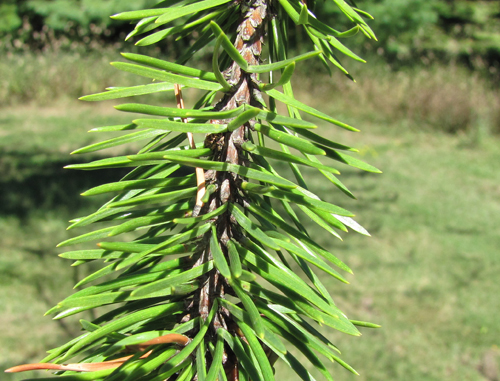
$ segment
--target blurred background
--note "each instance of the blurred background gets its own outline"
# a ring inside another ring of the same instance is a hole
[[[317,239],[354,269],[350,286],[327,280],[335,300],[350,318],[380,323],[384,328],[375,330],[364,329],[358,338],[324,330],[343,352],[343,358],[362,374],[357,378],[333,363],[331,367],[337,380],[500,380],[500,291],[499,287],[500,261],[500,1],[424,0],[358,0],[358,5],[376,18],[370,23],[380,40],[376,42],[356,36],[343,42],[369,62],[363,65],[343,58],[342,62],[355,78],[356,84],[336,71],[331,77],[319,63],[299,63],[294,85],[297,98],[362,130],[354,134],[322,124],[321,132],[335,140],[360,148],[359,157],[385,172],[378,176],[343,167],[341,179],[358,198],[352,201],[312,172],[306,172],[314,190],[324,197],[356,213],[358,221],[370,231],[372,238],[347,234],[342,242],[314,229]],[[109,19],[109,15],[154,4],[151,0],[1,0],[0,9],[0,369],[42,359],[45,351],[78,335],[80,315],[60,322],[42,314],[70,293],[74,283],[100,265],[72,266],[58,255],[57,243],[81,232],[65,231],[69,219],[90,213],[105,200],[101,198],[85,199],[78,194],[93,186],[121,178],[123,171],[81,173],[62,169],[66,164],[92,160],[100,155],[70,156],[72,150],[103,138],[86,132],[93,127],[128,123],[132,117],[113,110],[112,103],[86,104],[77,100],[79,96],[101,91],[108,86],[127,86],[140,80],[112,68],[108,62],[120,60],[119,52],[133,50],[172,60],[192,40],[175,44],[168,40],[159,48],[139,48],[123,41],[131,26]],[[340,31],[348,27],[331,2],[318,2],[318,13]],[[293,45],[299,54],[308,48],[299,29],[292,31]],[[136,150],[136,146],[104,151],[107,156]],[[200,55],[198,65],[210,65],[210,53]],[[20,380],[27,375],[1,375],[1,380]],[[156,98],[155,102],[167,104],[173,100]],[[49,376],[42,371],[29,377]],[[187,92],[186,103],[195,102]],[[294,378],[281,367],[284,377]]]

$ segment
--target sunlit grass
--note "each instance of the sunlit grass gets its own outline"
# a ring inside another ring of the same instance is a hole
[[[490,138],[478,147],[471,147],[466,136],[452,136],[438,132],[412,132],[397,123],[385,128],[366,125],[363,133],[354,135],[331,131],[331,135],[341,136],[341,142],[356,142],[364,159],[384,171],[383,175],[366,175],[347,168],[340,177],[359,199],[352,200],[332,191],[328,182],[316,176],[312,182],[318,193],[355,213],[358,219],[372,234],[372,239],[351,233],[344,236],[344,242],[336,241],[326,234],[320,236],[319,241],[351,266],[356,274],[348,278],[351,284],[347,286],[325,279],[333,293],[335,301],[351,318],[376,322],[384,327],[379,330],[362,329],[362,338],[354,338],[332,332],[328,335],[342,351],[345,359],[361,373],[361,377],[352,376],[337,365],[331,368],[339,380],[478,380],[498,371],[500,324],[495,316],[500,306],[496,276],[500,270],[498,251],[500,236],[496,228],[500,223],[500,175],[498,168],[500,153],[497,139]]]

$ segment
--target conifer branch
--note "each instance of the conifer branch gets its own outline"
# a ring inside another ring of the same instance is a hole
[[[101,185],[83,193],[87,196],[110,193],[114,195],[108,203],[90,215],[72,220],[71,229],[102,222],[112,224],[64,241],[59,246],[106,240],[97,244],[98,248],[75,250],[60,255],[81,264],[102,259],[104,266],[77,283],[79,290],[47,311],[58,319],[103,306],[119,305],[91,322],[80,320],[85,333],[51,352],[41,363],[9,368],[9,372],[42,369],[96,373],[83,376],[71,375],[72,379],[171,381],[275,380],[273,366],[280,359],[305,381],[313,378],[287,348],[290,344],[303,354],[327,380],[333,379],[317,353],[356,374],[355,370],[338,357],[337,348],[312,325],[324,325],[353,336],[361,335],[357,327],[376,328],[376,324],[349,319],[343,314],[315,271],[321,271],[347,284],[340,271],[352,272],[350,268],[309,234],[299,212],[337,239],[349,228],[367,236],[368,232],[353,220],[351,212],[325,201],[309,188],[299,166],[311,167],[345,194],[354,197],[337,176],[337,165],[346,165],[373,173],[379,170],[344,152],[357,150],[312,132],[319,123],[302,119],[301,111],[324,122],[352,131],[357,129],[295,99],[292,84],[296,66],[306,60],[319,58],[328,69],[331,63],[352,79],[335,55],[339,54],[362,60],[336,38],[352,35],[334,30],[314,15],[314,2],[299,0],[233,0],[196,0],[188,2],[173,0],[154,8],[121,13],[112,17],[137,23],[129,38],[145,34],[137,43],[142,46],[160,43],[166,39],[195,38],[175,63],[139,54],[123,53],[123,57],[132,63],[113,63],[116,68],[156,82],[137,86],[112,88],[105,92],[81,98],[88,101],[123,98],[169,91],[175,92],[177,107],[163,107],[134,103],[115,106],[118,110],[146,115],[126,125],[99,127],[93,131],[117,131],[125,134],[81,148],[73,153],[87,153],[145,139],[151,139],[136,155],[114,157],[69,167],[87,170],[123,167],[135,168],[119,182]],[[289,59],[287,22],[293,22],[310,36],[308,52]],[[368,37],[375,38],[361,12],[342,1],[333,0],[341,12]],[[185,63],[213,41],[212,73],[189,66]],[[193,88],[205,92],[192,109],[186,109],[180,86]],[[289,165],[296,179],[285,178],[270,159]],[[194,167],[194,173],[181,177],[175,177],[180,166]],[[137,234],[130,243],[114,239],[123,233]],[[268,63],[261,64],[264,40],[268,41]],[[203,145],[195,142],[194,133],[206,133]],[[274,141],[279,148],[264,146],[264,136]],[[288,115],[280,114],[277,101],[287,106]],[[83,355],[82,363],[66,363],[69,359]],[[125,350],[137,352],[130,356],[114,358]],[[173,27],[168,23],[180,19]]]

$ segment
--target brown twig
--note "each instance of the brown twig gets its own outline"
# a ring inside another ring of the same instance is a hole
[[[205,185],[205,181],[204,170],[201,168],[196,168],[197,186],[198,188],[195,206],[199,208],[203,207],[203,203],[202,198],[204,195],[206,190]],[[184,103],[182,95],[181,88],[179,84],[174,84],[174,90],[177,102],[177,107],[180,109],[184,109]],[[196,148],[193,134],[190,132],[187,133],[189,144],[192,150]],[[188,123],[186,118],[181,118],[184,123]]]
[[[9,368],[4,372],[13,373],[36,370],[48,370],[71,371],[89,372],[116,368],[118,367],[134,356],[134,355],[127,356],[108,361],[95,363],[56,364],[50,363],[45,363],[25,364]],[[180,346],[186,346],[191,341],[188,337],[178,334],[172,333],[170,334],[164,335],[136,345],[127,346],[127,349],[137,351],[142,351],[153,345],[166,344],[174,343]],[[142,359],[148,357],[153,351],[149,351],[138,358]]]
[[[116,368],[123,364],[129,359],[133,357],[133,354],[128,356],[123,357],[113,360],[104,362],[92,363],[59,364],[47,363],[26,364],[12,367],[4,371],[7,373],[13,373],[36,370],[47,370],[70,371],[90,372]],[[140,357],[141,359],[149,356],[152,351],[150,351]]]
[[[238,364],[236,361],[234,364],[234,368],[232,370],[232,380],[229,381],[239,381],[239,375]]]
[[[4,371],[7,373],[14,373],[27,371],[40,370],[46,370],[69,371],[79,371],[86,372],[102,370],[116,368],[121,364],[103,362],[101,363],[92,363],[70,364],[58,364],[46,363],[26,364],[12,367]]]
[[[127,349],[130,349],[134,351],[142,351],[146,349],[150,346],[153,345],[166,344],[173,343],[177,344],[181,346],[186,346],[190,342],[189,338],[183,335],[173,333],[171,334],[164,335],[136,345],[127,346]]]

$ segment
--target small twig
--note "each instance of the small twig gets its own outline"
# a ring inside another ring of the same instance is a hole
[[[196,205],[200,210],[204,204],[202,200],[206,190],[205,185],[205,179],[204,170],[201,168],[196,168],[197,186],[198,188],[196,200]],[[179,84],[174,84],[174,90],[177,102],[177,107],[180,109],[184,109],[184,104],[181,89]],[[187,133],[189,144],[192,150],[196,148],[193,135],[190,131]],[[188,123],[186,118],[181,118],[184,123]]]
[[[235,362],[234,365],[232,376],[232,380],[229,381],[239,381],[239,377],[238,362]]]
[[[128,356],[123,357],[113,360],[104,362],[92,363],[59,364],[47,363],[26,364],[12,367],[4,371],[7,373],[13,373],[36,370],[49,370],[70,371],[89,372],[110,369],[117,368],[129,359],[133,357],[133,354]],[[150,351],[140,357],[141,359],[149,356],[152,351]]]
[[[177,344],[181,346],[186,346],[191,340],[187,337],[183,335],[179,334],[172,333],[155,338],[137,345],[133,345],[127,346],[127,348],[136,351],[142,351],[146,349],[150,346],[153,345],[166,344],[173,343]]]
[[[45,363],[25,364],[9,368],[4,372],[13,373],[36,370],[49,370],[72,371],[88,372],[116,368],[120,366],[135,355],[127,356],[108,361],[95,363],[56,364],[50,363]],[[127,349],[138,351],[142,351],[153,345],[174,343],[183,347],[190,343],[191,340],[188,337],[175,333],[164,335],[136,345],[127,346]],[[140,359],[147,358],[153,351],[149,351],[138,358]]]

